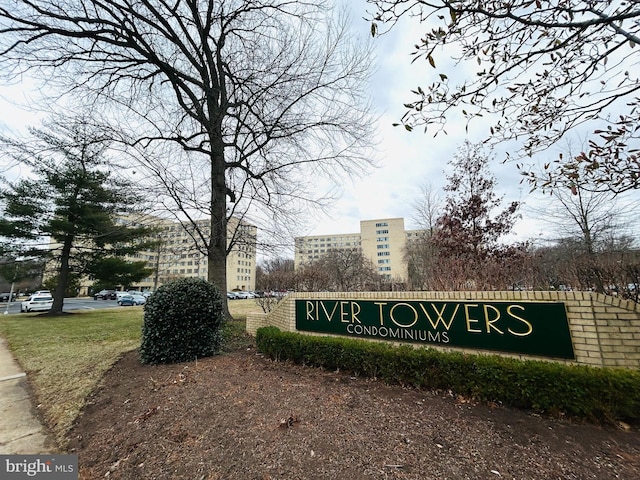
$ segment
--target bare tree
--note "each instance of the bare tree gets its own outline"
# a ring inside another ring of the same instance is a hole
[[[517,139],[524,142],[523,153],[528,155],[543,150],[573,129],[585,124],[593,133],[588,149],[571,159],[559,159],[568,173],[583,164],[589,165],[588,172],[603,189],[621,191],[640,188],[640,159],[638,155],[638,114],[640,85],[638,48],[634,48],[640,41],[640,7],[637,1],[583,0],[369,0],[376,8],[371,29],[374,35],[385,25],[393,25],[400,17],[411,16],[424,25],[425,32],[417,42],[413,56],[430,64],[433,73],[425,85],[414,90],[415,99],[405,105],[408,109],[402,121],[408,130],[422,124],[429,130],[441,131],[449,118],[461,115],[469,122],[477,118],[486,125],[490,141]],[[532,176],[533,184],[553,182],[553,178]],[[470,72],[466,79],[459,79],[460,72]]]
[[[548,163],[545,170],[551,170],[555,181],[544,188],[548,194],[539,207],[531,207],[530,210],[552,229],[559,239],[572,239],[578,243],[572,246],[576,254],[592,255],[610,248],[617,249],[633,221],[634,203],[625,200],[626,195],[608,191],[600,191],[584,165],[568,174],[566,170],[553,167]],[[571,141],[567,140],[563,149],[569,158],[574,158],[578,155]]]
[[[372,261],[364,256],[362,252],[358,249],[331,249],[315,263],[328,274],[330,283],[330,290],[344,292],[370,290],[372,285],[376,285],[380,283],[380,278]]]
[[[139,150],[141,160],[166,189],[155,193],[167,200],[167,207],[192,227],[193,237],[208,255],[208,279],[224,290],[226,282],[227,225],[231,215],[243,216],[256,205],[279,212],[292,211],[292,199],[303,202],[313,199],[313,190],[304,190],[327,172],[360,173],[370,162],[366,147],[370,145],[370,119],[364,88],[371,62],[366,42],[353,42],[344,17],[336,18],[330,1],[232,0],[222,2],[143,0],[10,0],[0,5],[0,64],[5,77],[16,78],[26,73],[63,86],[68,92],[97,107],[104,106],[121,129],[131,130],[131,146]],[[169,141],[181,147],[180,158],[162,156],[172,150],[161,146]],[[211,219],[206,229],[198,222],[202,214]]]
[[[419,228],[427,231],[431,235],[434,233],[438,217],[439,217],[444,201],[439,193],[435,190],[431,184],[427,182],[420,186],[420,196],[412,202],[412,208],[414,213],[413,218]]]
[[[256,287],[258,290],[271,291],[284,291],[294,288],[296,283],[295,276],[294,259],[286,259],[278,257],[270,260],[265,261],[257,266],[256,275]]]
[[[578,247],[581,252],[592,255],[604,248],[609,243],[613,236],[622,236],[625,228],[625,211],[615,194],[608,192],[596,192],[588,190],[579,185],[572,190],[565,188],[553,188],[553,194],[548,197],[542,206],[532,210],[539,213],[541,221],[550,226],[557,234],[559,238],[576,238],[580,240]]]
[[[306,291],[354,291],[375,290],[379,288],[383,278],[378,274],[374,265],[371,260],[365,257],[358,248],[353,249],[332,249],[314,262],[301,266],[296,272],[297,290]]]
[[[441,213],[445,201],[430,183],[426,182],[420,186],[420,194],[411,204],[413,211],[413,219],[420,231],[407,242],[403,256],[407,266],[408,288],[414,290],[426,290],[434,288],[433,277],[434,272],[433,268],[436,254],[431,238],[435,233],[438,219]]]

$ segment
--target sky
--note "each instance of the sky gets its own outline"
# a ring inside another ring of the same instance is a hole
[[[409,91],[427,82],[426,72],[431,68],[426,61],[411,62],[412,47],[424,32],[416,19],[405,19],[390,32],[373,39],[376,62],[371,82],[371,95],[374,112],[379,118],[377,125],[377,156],[379,167],[365,173],[359,178],[344,180],[341,197],[324,213],[319,211],[307,216],[304,229],[297,232],[301,236],[359,232],[361,220],[404,217],[406,229],[418,228],[412,218],[414,214],[412,204],[420,195],[421,186],[428,184],[438,192],[446,185],[445,171],[448,162],[465,139],[475,142],[487,135],[486,126],[478,122],[471,124],[467,133],[463,124],[451,123],[447,125],[448,135],[440,134],[436,137],[419,129],[409,132],[402,127],[392,127],[406,113],[403,104],[413,99]],[[549,199],[539,192],[530,195],[528,185],[519,183],[522,177],[514,163],[501,163],[498,156],[489,168],[496,179],[496,193],[504,196],[504,205],[512,201],[524,201],[521,220],[516,223],[509,238],[515,241],[553,239],[554,234],[533,209],[540,210]],[[14,133],[24,130],[26,125],[36,125],[40,118],[19,105],[28,105],[29,86],[19,84],[11,87],[0,85],[0,134]],[[352,11],[354,33],[370,39],[370,22],[365,19],[367,6],[365,0],[345,0]],[[540,161],[557,158],[558,150],[551,149]],[[640,192],[634,192],[634,198],[640,201]]]
[[[414,214],[412,203],[420,194],[421,187],[428,183],[434,190],[439,190],[446,185],[445,170],[450,171],[447,164],[464,140],[479,141],[486,132],[481,130],[482,125],[472,125],[467,133],[463,124],[447,124],[447,135],[440,133],[434,138],[433,133],[424,133],[420,127],[410,133],[401,126],[394,127],[392,123],[398,123],[406,110],[402,105],[412,100],[411,90],[426,82],[425,70],[432,69],[426,61],[411,63],[413,47],[421,35],[421,29],[416,20],[404,20],[389,32],[373,40],[376,59],[376,64],[372,80],[372,97],[375,113],[380,116],[377,127],[379,168],[374,169],[355,181],[347,180],[343,186],[342,197],[326,215],[318,218],[304,235],[318,235],[334,233],[359,233],[360,220],[405,217],[405,228],[418,228],[412,220]],[[505,195],[504,202],[524,199],[530,187],[519,184],[521,177],[515,165],[496,162],[491,167],[491,173],[497,177],[496,192]],[[366,3],[362,0],[351,3],[356,33],[370,36],[371,23],[362,18],[366,12]],[[538,236],[541,232],[539,221],[521,221],[517,226],[518,236]]]
[[[424,35],[424,29],[415,18],[403,18],[391,31],[375,38],[376,66],[372,79],[372,92],[373,104],[380,118],[377,126],[379,134],[378,155],[380,166],[353,182],[345,182],[342,196],[324,217],[319,217],[303,235],[318,235],[336,233],[358,233],[360,220],[404,217],[406,229],[418,228],[412,218],[415,214],[411,204],[420,196],[421,186],[428,184],[444,198],[445,193],[441,189],[447,184],[446,173],[452,172],[447,163],[464,141],[479,142],[488,135],[488,126],[480,122],[471,123],[467,132],[462,122],[446,124],[447,135],[440,133],[434,138],[433,133],[423,133],[422,127],[408,133],[402,126],[394,127],[392,123],[398,123],[406,110],[403,105],[413,99],[410,91],[428,83],[427,76],[433,69],[426,60],[411,61],[415,43]],[[540,191],[530,192],[530,185],[521,182],[523,177],[514,162],[503,163],[499,152],[495,152],[495,160],[490,165],[490,173],[496,177],[495,191],[503,200],[505,206],[512,201],[524,202],[520,211],[522,217],[515,225],[506,241],[534,241],[540,243],[553,240],[557,235],[544,220],[544,214],[540,213],[552,199]],[[352,0],[351,4],[355,31],[370,36],[371,23],[365,19],[367,6],[365,0]],[[539,164],[556,159],[563,148],[561,144],[550,149],[532,161]],[[640,192],[634,192],[621,200],[621,204],[640,203]],[[640,222],[640,211],[628,219]],[[636,237],[640,242],[640,236],[636,227]]]

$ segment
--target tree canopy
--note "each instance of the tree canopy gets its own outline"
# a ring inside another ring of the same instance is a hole
[[[596,180],[598,188],[617,192],[640,188],[640,160],[638,148],[640,89],[640,5],[634,1],[580,0],[368,0],[376,7],[372,30],[374,34],[405,16],[415,17],[425,28],[424,35],[415,41],[414,61],[426,61],[432,74],[427,82],[413,90],[414,99],[405,105],[407,110],[401,122],[409,129],[424,125],[425,130],[438,132],[444,130],[448,121],[462,117],[469,123],[478,118],[486,130],[487,141],[496,142],[515,139],[522,144],[521,154],[531,155],[544,150],[572,130],[585,129],[591,132],[588,148],[572,158],[557,158],[557,167],[540,176],[524,171],[535,186],[552,184],[557,176],[565,177],[584,172]]]
[[[129,133],[120,137],[137,150],[136,156],[158,181],[154,195],[195,230],[193,237],[208,254],[208,279],[222,289],[226,287],[227,221],[232,215],[244,218],[249,210],[261,208],[262,218],[279,219],[320,198],[314,195],[317,179],[334,173],[359,174],[370,164],[371,123],[365,86],[371,63],[367,42],[355,42],[349,31],[349,25],[330,1],[230,0],[222,2],[142,0],[10,0],[0,5],[0,64],[4,76],[14,80],[25,73],[42,75],[50,85],[59,85],[95,106],[104,106]],[[203,230],[198,222],[204,214],[211,220],[208,228]],[[172,151],[167,143],[180,146],[181,152]]]
[[[490,157],[485,154],[481,146],[465,142],[450,162],[453,171],[447,177],[448,183],[445,189],[447,194],[442,213],[437,220],[435,232],[427,239],[436,258],[432,268],[442,287],[456,289],[490,289],[500,285],[509,285],[512,279],[508,276],[509,263],[516,263],[525,251],[526,245],[503,245],[499,241],[512,230],[515,221],[518,217],[519,202],[513,201],[503,208],[501,204],[503,199],[495,193],[495,179],[488,169]]]
[[[5,246],[14,250],[14,255],[30,258],[38,257],[46,258],[54,263],[57,280],[52,313],[62,312],[64,293],[71,277],[96,273],[106,258],[124,256],[147,248],[152,244],[144,240],[152,230],[146,227],[128,224],[122,220],[139,206],[140,198],[135,195],[129,182],[116,179],[106,167],[105,159],[108,143],[81,118],[54,121],[40,129],[31,129],[32,138],[22,142],[6,138],[0,138],[6,156],[16,159],[30,172],[29,176],[13,182],[7,180],[0,192],[3,213],[0,217],[0,238]]]

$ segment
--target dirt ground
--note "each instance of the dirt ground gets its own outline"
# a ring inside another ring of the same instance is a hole
[[[108,371],[99,389],[90,398],[71,433],[71,452],[79,455],[80,479],[237,479],[241,480],[306,479],[640,479],[640,434],[636,425],[629,430],[585,424],[492,405],[475,404],[442,392],[419,391],[329,371],[267,360],[250,348],[190,363],[158,366],[140,365],[137,351],[128,353]]]

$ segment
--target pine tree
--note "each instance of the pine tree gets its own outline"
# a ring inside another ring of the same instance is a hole
[[[108,140],[81,118],[55,120],[38,129],[30,129],[33,140],[23,142],[1,137],[6,153],[30,169],[29,178],[22,178],[15,182],[6,181],[0,192],[2,215],[0,219],[0,241],[25,258],[42,257],[54,263],[57,277],[53,306],[50,313],[57,314],[62,313],[64,293],[72,275],[89,275],[107,259],[121,257],[147,248],[151,245],[144,240],[151,232],[150,228],[125,224],[115,220],[133,212],[142,199],[133,192],[131,182],[115,179],[107,165]]]

